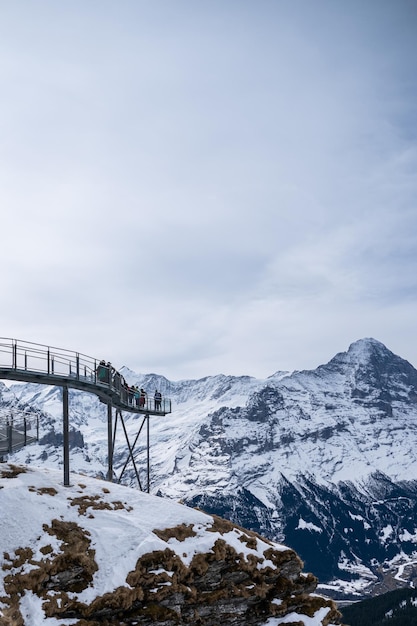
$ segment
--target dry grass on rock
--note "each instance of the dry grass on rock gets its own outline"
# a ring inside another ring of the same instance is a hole
[[[194,531],[192,523],[188,525],[182,524],[172,528],[167,528],[163,530],[155,529],[153,531],[158,537],[164,541],[168,542],[170,538],[174,538],[181,542],[188,538],[196,536],[198,534]]]
[[[302,573],[302,562],[293,550],[276,547],[269,541],[254,533],[213,515],[213,523],[206,531],[216,533],[207,552],[194,554],[190,561],[184,561],[168,544],[173,539],[184,543],[184,557],[187,550],[186,540],[197,538],[198,531],[195,525],[182,523],[175,527],[153,531],[166,544],[166,548],[141,555],[134,567],[127,575],[125,584],[97,597],[88,604],[79,601],[77,595],[92,585],[97,566],[89,532],[76,523],[55,519],[43,528],[45,534],[57,539],[60,547],[56,553],[47,541],[36,554],[30,547],[21,547],[12,554],[5,554],[2,568],[5,573],[4,582],[6,596],[0,599],[4,606],[0,626],[25,626],[19,610],[20,598],[29,591],[41,599],[45,616],[59,620],[72,618],[74,626],[122,626],[136,624],[140,626],[219,626],[259,626],[271,616],[282,617],[293,612],[311,617],[324,605],[330,609],[324,624],[337,623],[338,613],[332,601],[309,594],[316,589],[317,580],[313,575]],[[89,510],[106,510],[129,509],[121,501],[107,502],[102,495],[84,495],[70,499],[71,506],[78,507],[79,515],[86,515]],[[54,496],[54,489],[42,488],[34,491]],[[9,477],[18,475],[13,468]],[[303,626],[302,620],[291,625]],[[227,535],[234,540],[229,544]]]
[[[120,501],[108,502],[103,500],[101,496],[96,494],[97,495],[85,495],[69,499],[71,506],[78,506],[78,511],[80,515],[86,515],[88,510],[88,509],[97,510],[119,510],[124,509],[129,511],[133,508],[125,506],[125,504]]]
[[[27,471],[25,467],[8,464],[9,465],[5,468],[1,468],[0,471],[0,478],[15,478],[20,474],[26,473]]]

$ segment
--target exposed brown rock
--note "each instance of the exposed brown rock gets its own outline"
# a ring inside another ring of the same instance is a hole
[[[212,530],[223,535],[236,530],[242,545],[242,552],[238,551],[223,538],[217,538],[210,552],[195,554],[188,567],[169,546],[170,540],[183,542],[196,534],[191,525],[182,524],[177,527],[154,531],[158,536],[167,542],[166,549],[144,554],[138,559],[135,569],[128,574],[125,585],[96,598],[89,605],[79,601],[72,592],[79,593],[92,583],[94,573],[97,569],[94,550],[90,549],[90,539],[87,532],[75,523],[53,520],[52,525],[44,527],[45,532],[58,538],[62,542],[61,553],[55,554],[44,548],[42,561],[34,561],[32,548],[18,549],[14,555],[5,555],[6,562],[3,568],[10,572],[5,577],[6,598],[1,599],[7,606],[0,619],[0,626],[24,626],[18,608],[18,599],[27,589],[42,598],[45,612],[48,617],[78,619],[77,626],[119,626],[131,624],[161,626],[193,625],[199,626],[257,626],[264,623],[271,616],[283,616],[295,612],[299,615],[313,616],[322,606],[329,609],[322,626],[339,623],[340,614],[331,600],[309,595],[316,587],[317,581],[313,575],[302,573],[303,564],[295,552],[289,549],[280,550],[254,533],[239,529],[229,522],[215,518]],[[256,549],[258,539],[269,546],[263,553],[245,555],[244,548]],[[100,500],[88,499],[88,506],[101,505]],[[302,619],[292,625],[304,626]],[[33,568],[27,572],[27,563]]]

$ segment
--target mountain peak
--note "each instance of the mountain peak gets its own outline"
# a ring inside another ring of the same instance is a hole
[[[354,342],[349,346],[348,353],[354,355],[369,357],[369,355],[377,352],[382,353],[391,353],[383,343],[371,337],[367,338],[360,339]]]
[[[381,342],[373,338],[363,338],[352,343],[346,352],[341,352],[337,354],[331,359],[327,365],[336,366],[346,365],[355,367],[361,365],[366,366],[375,361],[385,361],[386,359],[395,358],[395,355]]]

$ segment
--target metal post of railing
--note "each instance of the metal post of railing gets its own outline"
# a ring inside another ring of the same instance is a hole
[[[76,357],[76,377],[78,381],[79,379],[80,375],[79,364],[80,366],[79,359],[79,355],[77,352]]]
[[[54,358],[52,355],[51,360],[51,373],[54,374]]]
[[[69,473],[69,410],[69,405],[68,386],[64,385],[63,388],[63,453],[64,475],[64,486],[70,486]]]
[[[13,350],[12,355],[12,368],[15,369],[17,368],[17,344],[15,343],[13,343],[12,350]]]
[[[50,350],[48,346],[47,353],[47,370],[48,376],[50,373]]]
[[[24,358],[24,362],[25,370],[27,370],[27,351],[25,350]]]

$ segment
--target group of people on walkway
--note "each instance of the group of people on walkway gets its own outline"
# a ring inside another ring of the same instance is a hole
[[[134,385],[130,386],[119,372],[113,368],[110,362],[106,363],[103,359],[97,367],[97,381],[108,385],[119,393],[123,402],[133,407],[141,409],[160,411],[162,410],[162,393],[156,389],[154,395],[154,408],[148,398],[148,394],[144,389]]]

